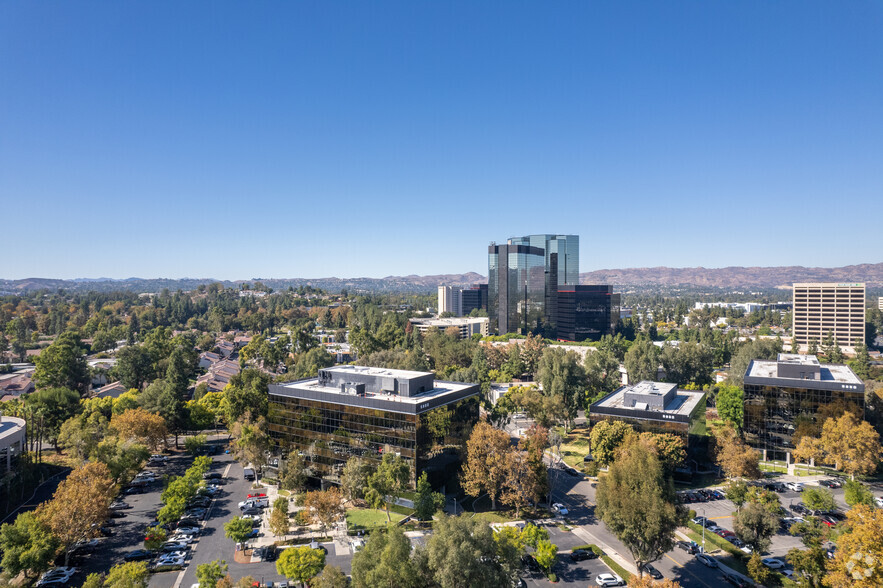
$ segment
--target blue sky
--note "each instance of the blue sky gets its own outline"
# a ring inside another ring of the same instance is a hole
[[[8,0],[0,4],[0,203],[3,243],[0,277],[346,277],[486,271],[486,245],[513,235],[553,232],[581,235],[581,270],[654,266],[804,265],[834,266],[881,261],[883,191],[883,3],[877,2],[344,2],[64,2]]]

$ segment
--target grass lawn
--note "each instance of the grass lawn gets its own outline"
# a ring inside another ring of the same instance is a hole
[[[361,530],[370,529],[376,527],[384,527],[388,524],[386,512],[384,510],[370,509],[354,509],[347,511],[346,515],[348,528],[350,530]],[[395,523],[406,517],[403,515],[390,511],[391,522]]]
[[[583,458],[590,453],[590,446],[589,429],[587,425],[580,425],[571,430],[569,434],[565,435],[563,429],[559,430],[563,439],[560,451],[563,459],[567,465],[579,468],[584,465]]]
[[[509,515],[506,511],[489,511],[487,512],[480,512],[474,515],[475,519],[489,523],[503,523],[518,520]]]

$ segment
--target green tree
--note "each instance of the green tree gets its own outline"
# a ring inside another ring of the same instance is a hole
[[[292,451],[283,462],[279,478],[280,488],[291,491],[299,491],[303,489],[307,476],[307,469],[303,458],[298,451]]]
[[[265,417],[261,416],[253,421],[251,413],[247,413],[232,425],[231,434],[233,438],[233,456],[241,463],[246,466],[250,464],[257,466],[262,465],[266,460],[266,453],[270,446],[270,441]]]
[[[534,555],[539,566],[543,569],[546,574],[550,573],[552,568],[557,560],[557,555],[558,547],[547,540],[542,540],[537,544],[536,551]]]
[[[59,541],[52,533],[48,525],[33,512],[23,512],[17,516],[13,523],[7,523],[0,526],[0,551],[2,551],[2,568],[12,576],[16,576],[23,571],[27,577],[32,573],[39,573],[49,568],[59,547]]]
[[[281,536],[287,535],[290,528],[288,514],[288,499],[284,497],[278,497],[273,504],[273,508],[268,521],[270,528],[274,535]]]
[[[228,568],[226,561],[222,560],[214,560],[210,562],[198,565],[196,572],[197,579],[199,583],[199,588],[216,588],[220,580],[226,576]]]
[[[411,473],[410,466],[402,457],[386,452],[383,457],[375,472],[369,477],[366,498],[374,508],[385,508],[388,521],[392,521],[389,514],[389,502],[395,502],[407,488],[410,480]]]
[[[251,534],[253,528],[251,519],[243,517],[236,517],[224,525],[225,537],[232,539],[235,543],[240,544],[245,542]]]
[[[861,482],[854,480],[847,480],[844,484],[844,488],[845,494],[844,498],[846,503],[851,507],[862,504],[872,507],[874,506],[874,497],[870,490]]]
[[[827,567],[827,558],[826,551],[820,547],[813,547],[813,548],[802,550],[795,548],[790,549],[787,554],[787,560],[796,572],[805,579],[809,588],[821,588],[822,584],[822,579],[826,573]]]
[[[661,361],[666,373],[666,381],[677,383],[681,385],[693,384],[701,386],[713,383],[711,376],[713,360],[713,354],[710,348],[703,344],[688,341],[680,343],[677,347],[666,345],[661,352]]]
[[[734,531],[738,538],[751,546],[756,553],[761,553],[769,547],[771,536],[777,532],[780,523],[778,513],[780,508],[777,500],[775,505],[751,501],[734,514]]]
[[[747,501],[747,497],[749,488],[746,482],[739,480],[730,480],[727,485],[725,494],[727,499],[731,500],[739,511]]]
[[[805,506],[812,511],[822,511],[826,512],[835,510],[835,503],[833,494],[828,490],[823,488],[807,487],[802,495],[802,500]]]
[[[600,350],[586,354],[584,362],[587,384],[587,393],[586,404],[590,404],[596,400],[620,387],[622,380],[619,369],[620,362],[611,350]]]
[[[322,571],[325,565],[325,551],[318,549],[313,549],[308,546],[294,547],[283,550],[276,563],[277,572],[287,578],[298,582],[303,586]]]
[[[532,523],[528,523],[522,530],[520,534],[520,541],[524,544],[536,548],[539,543],[543,541],[548,541],[549,537],[549,533],[547,529],[538,526]]]
[[[140,390],[144,384],[153,378],[154,374],[152,361],[147,349],[142,346],[135,346],[131,344],[118,351],[116,355],[117,361],[114,370],[121,383],[128,389],[135,389]]]
[[[341,477],[341,487],[345,495],[349,500],[360,499],[364,497],[365,490],[368,486],[368,480],[372,472],[371,468],[367,461],[357,456],[353,456],[348,459],[343,469]]]
[[[614,420],[605,420],[593,425],[590,437],[592,454],[595,460],[599,465],[604,466],[611,464],[614,460],[617,449],[623,444],[627,437],[634,435],[634,430],[631,425],[622,421]]]
[[[725,421],[731,423],[740,432],[743,426],[744,410],[744,395],[743,391],[739,386],[727,385],[723,385],[719,387],[716,399],[717,408],[719,416]]]
[[[762,563],[762,559],[759,552],[755,551],[751,556],[747,564],[747,567],[750,577],[756,581],[759,585],[766,586],[773,573]]]
[[[438,492],[434,492],[428,480],[426,472],[422,472],[417,484],[417,497],[414,502],[415,512],[415,516],[420,520],[430,520],[437,511],[443,508],[445,500],[444,495]]]
[[[734,353],[730,363],[730,368],[728,372],[728,383],[732,385],[742,386],[743,382],[743,378],[750,362],[757,359],[771,360],[775,360],[777,356],[782,350],[782,346],[779,341],[764,339],[755,339],[741,345]]]
[[[146,549],[152,551],[158,550],[168,539],[168,533],[162,526],[153,526],[148,528],[145,534],[144,544]]]
[[[84,460],[94,451],[98,444],[105,436],[108,430],[108,422],[106,417],[98,412],[87,413],[87,411],[66,420],[60,428],[57,442],[60,447],[68,451],[79,460]]]
[[[491,529],[487,524],[472,518],[442,516],[435,522],[433,534],[427,539],[426,556],[426,565],[431,572],[436,584],[443,588],[465,588],[477,586],[505,586],[514,581],[515,575],[511,562],[502,561]]]
[[[371,534],[363,549],[354,554],[352,562],[353,585],[357,588],[416,588],[422,584],[411,561],[411,544],[399,526],[390,526],[386,531],[376,530]]]
[[[25,406],[35,414],[40,416],[39,440],[45,439],[59,450],[57,441],[63,423],[81,411],[80,396],[74,391],[66,388],[54,387],[49,387],[35,391],[25,397]]]
[[[192,455],[197,455],[202,448],[205,447],[207,440],[207,436],[203,434],[188,436],[184,441],[184,446],[186,451]]]
[[[583,402],[583,398],[587,385],[586,374],[579,357],[575,352],[565,351],[559,348],[550,347],[545,349],[539,363],[537,371],[537,379],[541,383],[544,395],[561,398],[564,411],[560,416],[568,425],[572,425],[577,413]]]
[[[630,550],[640,575],[645,564],[655,561],[675,546],[675,531],[686,519],[686,511],[676,503],[672,482],[664,476],[663,467],[653,451],[633,439],[619,450],[616,461],[609,468],[608,475],[601,479],[597,491],[597,514],[609,529]]]
[[[78,336],[72,332],[65,332],[35,358],[36,367],[33,378],[37,388],[65,388],[76,391],[83,396],[88,392],[91,381],[83,347]]]
[[[645,339],[639,339],[632,344],[626,353],[624,358],[624,362],[630,383],[635,383],[645,380],[654,381],[658,379],[658,369],[660,365],[660,355],[659,348],[649,340]]]
[[[103,584],[104,588],[147,588],[150,575],[148,570],[148,566],[146,562],[127,562],[111,567]]]
[[[871,378],[871,368],[870,357],[867,346],[860,340],[857,340],[855,344],[855,350],[856,356],[854,360],[848,362],[849,366],[861,380],[866,380]]]
[[[106,465],[114,482],[118,484],[132,476],[140,469],[150,456],[150,452],[146,446],[130,441],[125,441],[111,437],[99,442],[92,453],[93,459]]]
[[[178,445],[178,435],[187,427],[188,419],[181,397],[173,386],[163,380],[155,380],[140,395],[139,402],[144,410],[161,416],[164,420],[168,429],[175,434],[176,448]]]
[[[224,389],[223,393],[227,403],[227,422],[233,423],[248,412],[252,414],[254,418],[267,415],[268,405],[267,389],[271,379],[269,375],[259,370],[248,368],[242,370],[241,373],[231,378],[230,382]]]
[[[339,567],[326,564],[321,573],[312,580],[311,588],[348,588],[349,584],[349,580],[346,574]]]

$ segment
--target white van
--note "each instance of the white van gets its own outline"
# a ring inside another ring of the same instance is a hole
[[[241,502],[238,505],[241,510],[247,508],[253,507],[260,508],[265,508],[269,507],[269,499],[265,497],[254,497]]]

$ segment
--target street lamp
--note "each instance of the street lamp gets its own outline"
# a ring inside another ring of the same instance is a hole
[[[707,520],[706,515],[704,508],[702,510],[703,521],[702,534],[702,553],[705,553],[705,532],[707,524]]]

